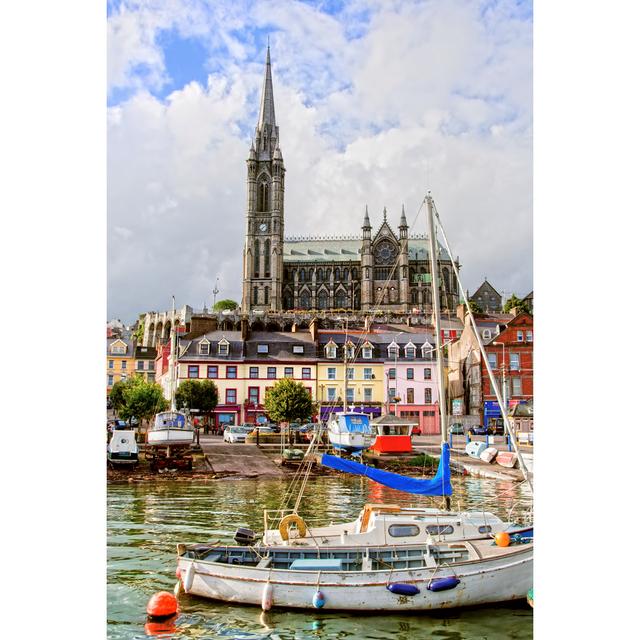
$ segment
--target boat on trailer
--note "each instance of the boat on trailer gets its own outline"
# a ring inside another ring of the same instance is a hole
[[[147,435],[149,445],[156,446],[173,445],[189,445],[193,443],[194,437],[194,428],[189,417],[186,413],[179,411],[168,411],[156,414],[154,422]]]
[[[371,447],[375,440],[367,414],[350,411],[343,411],[332,414],[327,423],[327,431],[329,440],[333,447],[338,451],[353,455],[359,455],[365,450]]]

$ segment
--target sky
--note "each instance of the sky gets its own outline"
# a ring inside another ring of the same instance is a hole
[[[423,197],[431,190],[453,252],[460,258],[463,287],[473,293],[486,276],[498,291],[523,296],[533,289],[532,79],[532,9],[531,2],[463,0],[400,1],[374,0],[285,1],[115,0],[107,5],[107,316],[132,324],[141,312],[169,310],[173,294],[178,307],[187,304],[198,310],[213,303],[213,289],[218,278],[219,298],[240,300],[244,235],[246,160],[257,119],[267,42],[270,42],[276,116],[286,172],[285,235],[359,234],[366,205],[375,230],[386,206],[390,223],[397,226],[403,203],[413,232],[426,232]]]

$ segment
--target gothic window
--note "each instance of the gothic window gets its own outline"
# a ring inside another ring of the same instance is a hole
[[[284,297],[284,308],[288,310],[293,308],[293,299],[290,293],[286,293]]]
[[[324,291],[319,292],[317,300],[317,305],[319,309],[327,309],[328,307],[328,297],[326,291],[322,290]]]
[[[411,303],[414,304],[418,304],[418,294],[416,290],[412,290],[411,293]]]
[[[267,305],[268,305],[270,301],[269,298],[270,290],[268,286],[264,288],[264,304]]]
[[[266,239],[264,243],[264,273],[265,277],[270,277],[270,240]]]
[[[402,267],[402,278],[407,278],[407,267],[406,265]]]
[[[257,212],[267,212],[269,209],[269,184],[266,178],[261,180],[258,186],[258,193]]]
[[[340,270],[339,268],[335,268],[334,275],[334,281],[336,281],[336,282],[340,280]],[[346,280],[346,276],[344,279]]]
[[[393,264],[397,255],[397,249],[389,240],[384,240],[378,243],[374,251],[376,262],[376,264],[387,265]]]
[[[346,283],[348,281],[349,275],[349,271],[346,267],[344,270],[343,268],[343,279]],[[339,275],[337,276],[339,280]],[[338,274],[339,274],[339,270],[338,269]]]
[[[256,305],[258,304],[258,287],[256,286],[254,286],[253,291],[253,304]]]
[[[450,288],[449,271],[447,268],[443,268],[442,273],[442,277],[444,281],[444,284],[445,290],[448,294],[450,292]]]
[[[308,291],[303,291],[300,295],[299,302],[300,300],[300,307],[303,309],[310,309],[310,296]]]
[[[256,239],[254,243],[254,277],[259,277],[260,261],[260,245],[259,240]]]
[[[357,279],[358,275],[357,269],[355,268],[353,268],[352,271],[352,279],[355,280]]]
[[[335,298],[335,306],[340,309],[342,308],[346,308],[347,306],[346,296],[344,291],[338,291]]]
[[[370,271],[369,267],[365,267],[365,279],[369,279],[370,277]]]
[[[322,282],[324,277],[324,274],[323,269],[318,269],[317,272],[317,277],[316,275],[317,282]]]
[[[306,275],[304,267],[303,269],[300,269],[299,274],[299,281],[304,283]]]

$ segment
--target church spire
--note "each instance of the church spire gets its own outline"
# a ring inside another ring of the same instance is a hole
[[[268,151],[273,152],[278,144],[278,128],[276,124],[273,90],[271,71],[270,48],[268,45],[267,49],[264,78],[263,83],[259,113],[256,129],[256,146],[259,151]]]
[[[402,206],[402,211],[400,223],[400,228],[406,228],[408,227],[405,213],[405,208],[403,203]]]
[[[365,229],[371,229],[371,225],[368,212],[368,207],[369,206],[365,205],[365,214],[363,223],[362,228]]]

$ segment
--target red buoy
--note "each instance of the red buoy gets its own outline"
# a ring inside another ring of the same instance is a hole
[[[162,590],[161,592],[155,593],[148,602],[146,610],[150,620],[161,620],[176,615],[178,607],[178,602],[175,596],[171,593]]]

